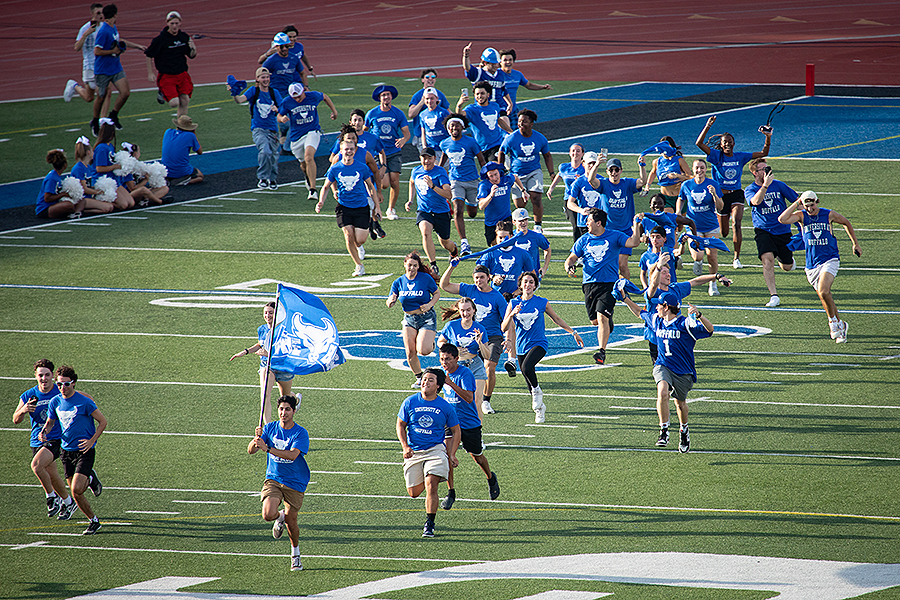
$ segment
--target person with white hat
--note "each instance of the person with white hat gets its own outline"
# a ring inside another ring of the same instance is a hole
[[[318,200],[317,181],[317,168],[315,160],[315,153],[321,139],[321,130],[318,117],[317,106],[323,101],[331,110],[330,119],[337,120],[337,109],[327,94],[305,89],[303,85],[295,82],[288,87],[288,97],[284,98],[279,108],[278,122],[283,123],[290,122],[290,149],[299,162],[305,176],[310,200]]]
[[[283,99],[289,97],[288,87],[294,83],[299,83],[306,87],[302,77],[303,66],[300,58],[290,52],[290,39],[287,34],[280,32],[275,35],[272,43],[276,49],[275,53],[263,62],[262,66],[269,70],[270,76],[270,84],[273,89],[277,90]],[[279,126],[280,141],[286,154],[290,151],[290,144],[287,139],[288,127],[285,123]]]
[[[819,200],[815,191],[806,191],[780,215],[779,221],[784,224],[800,223],[806,252],[806,273],[808,281],[816,290],[828,318],[831,338],[838,343],[845,343],[847,339],[848,324],[841,320],[830,289],[840,267],[840,260],[837,241],[833,233],[833,222],[843,226],[853,244],[853,252],[857,257],[861,257],[861,249],[853,227],[849,220],[835,211],[819,207]]]
[[[433,144],[426,143],[422,146],[421,142],[422,129],[419,114],[426,109],[425,95],[427,90],[432,90],[437,97],[439,106],[449,111],[450,106],[447,98],[435,85],[437,78],[437,71],[433,68],[426,68],[421,73],[422,89],[417,90],[413,95],[410,101],[407,115],[412,128],[412,143],[418,150],[430,146],[436,148],[440,140]],[[443,128],[443,123],[438,123],[439,126]]]
[[[194,59],[198,53],[192,37],[181,30],[182,18],[179,12],[173,10],[166,15],[166,27],[154,38],[144,52],[147,57],[148,77],[151,82],[155,82],[159,90],[157,102],[166,103],[172,108],[177,109],[177,116],[187,114],[193,85],[188,69],[187,58]],[[154,64],[159,75],[154,76],[153,69]]]

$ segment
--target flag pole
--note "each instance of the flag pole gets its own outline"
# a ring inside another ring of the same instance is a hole
[[[277,312],[281,294],[281,284],[278,284],[275,306],[272,323],[269,331],[266,350],[267,354],[265,380],[261,393],[261,408],[259,420],[259,427],[265,426],[264,420],[265,404],[268,396],[271,392],[269,378],[269,374],[271,371],[272,349],[274,335],[274,331],[277,321]]]

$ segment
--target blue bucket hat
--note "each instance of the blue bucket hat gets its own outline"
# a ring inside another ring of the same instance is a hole
[[[506,168],[498,162],[492,161],[487,163],[481,168],[480,175],[481,179],[486,180],[488,176],[488,172],[495,169],[499,171],[501,177],[507,173]]]
[[[388,85],[381,85],[376,87],[372,95],[373,100],[378,101],[380,100],[380,95],[386,91],[391,93],[392,99],[398,98],[399,93],[396,87]]]

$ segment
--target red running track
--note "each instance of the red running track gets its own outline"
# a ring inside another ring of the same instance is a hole
[[[541,80],[730,82],[803,84],[806,63],[815,64],[817,84],[900,86],[900,13],[896,0],[849,2],[838,0],[776,2],[767,0],[750,5],[731,3],[714,8],[683,0],[660,2],[604,3],[575,0],[565,3],[546,0],[448,1],[305,1],[302,8],[284,10],[288,3],[235,0],[189,0],[159,8],[134,0],[123,0],[118,3],[121,37],[146,45],[164,26],[164,14],[173,7],[182,12],[185,32],[206,36],[196,41],[200,55],[189,66],[195,83],[223,82],[229,72],[250,79],[258,57],[282,25],[295,24],[317,74],[384,73],[383,77],[415,77],[423,66],[457,66],[463,44],[473,40],[474,57],[486,46],[516,48],[520,67],[530,79]],[[68,77],[80,79],[81,55],[72,49],[78,28],[87,20],[89,2],[58,1],[52,4],[13,0],[4,4],[5,35],[0,41],[0,71],[6,84],[0,92],[0,100],[59,95]],[[149,87],[145,57],[132,49],[122,59],[133,89]],[[442,76],[461,77],[461,70],[447,70]],[[319,82],[327,90],[327,79]]]

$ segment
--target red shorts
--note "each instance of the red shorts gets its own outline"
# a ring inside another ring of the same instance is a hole
[[[185,72],[177,75],[165,74],[159,73],[157,79],[157,86],[162,93],[166,101],[170,100],[181,95],[192,96],[193,84],[189,74],[186,70]]]

